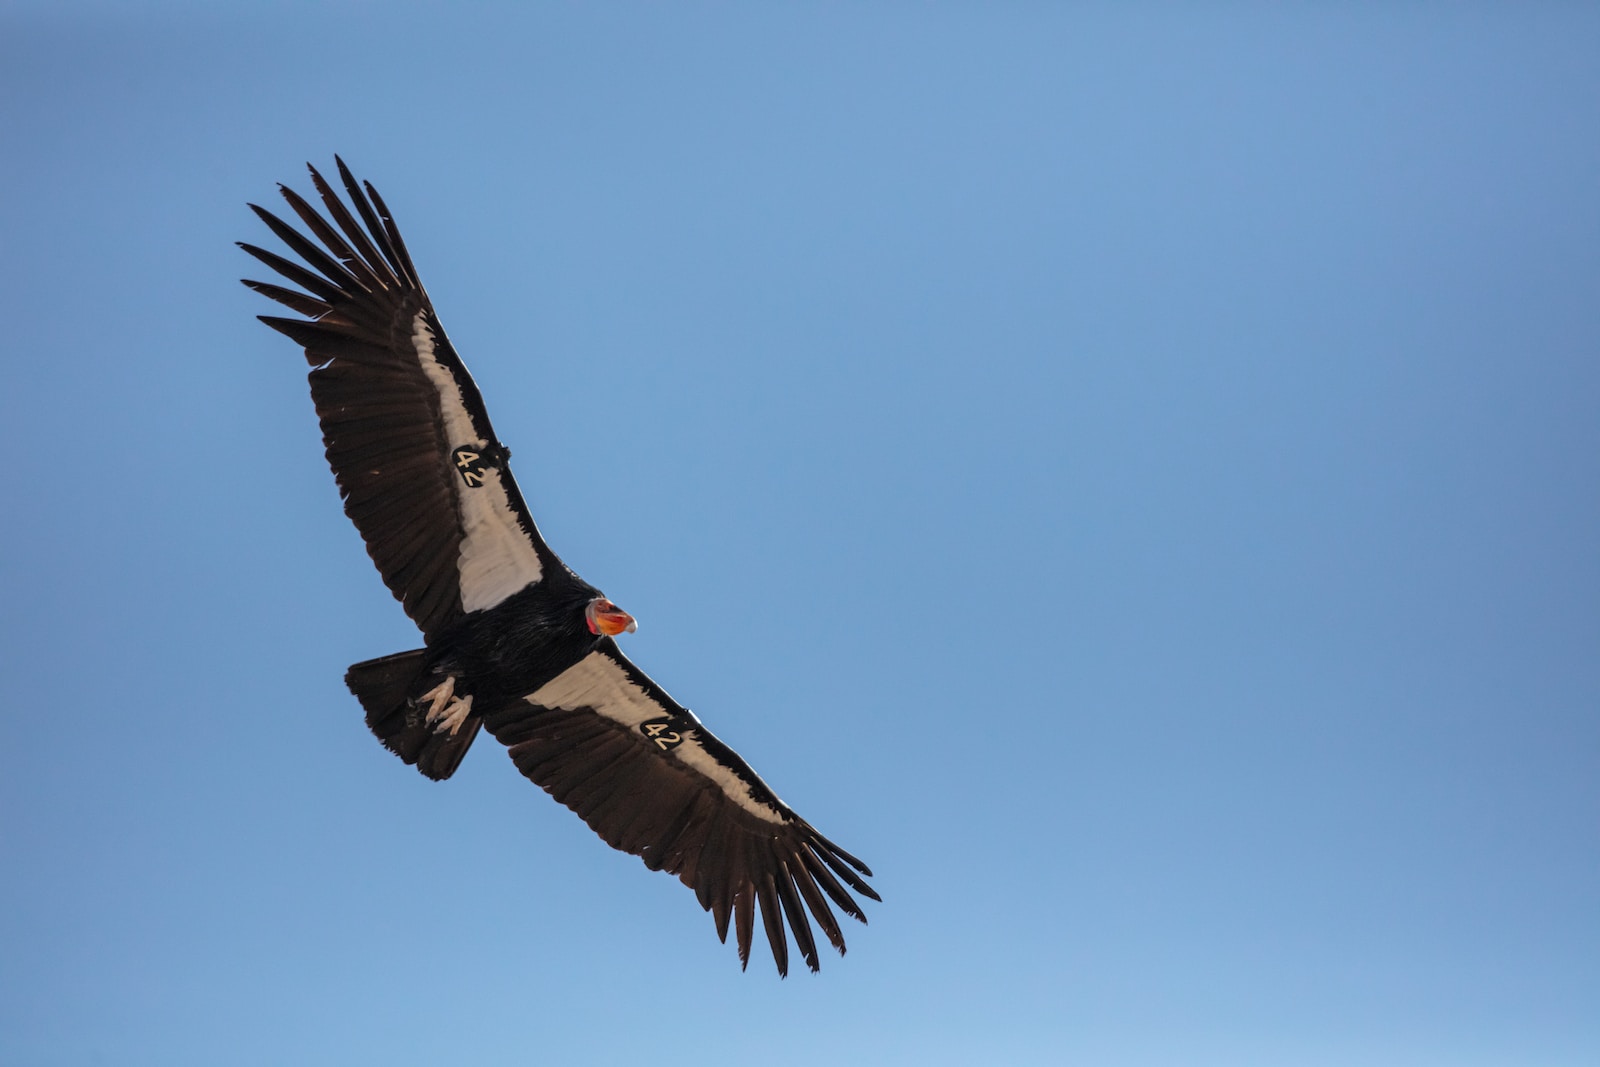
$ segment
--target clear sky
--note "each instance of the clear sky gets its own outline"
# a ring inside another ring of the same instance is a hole
[[[1600,8],[1575,4],[1255,4],[661,3],[129,5],[12,1],[0,13],[0,309],[5,326],[0,604],[7,732],[0,786],[0,1061],[9,1064],[597,1064],[1590,1065],[1600,1062]],[[627,653],[744,755],[809,821],[874,867],[884,900],[822,971],[779,981],[759,948],[746,974],[683,886],[606,847],[483,738],[453,781],[431,784],[380,749],[340,680],[347,664],[418,643],[338,507],[295,347],[252,320],[274,309],[235,280],[261,271],[231,243],[273,241],[246,209],[338,152],[385,194],[555,550],[641,620]]]

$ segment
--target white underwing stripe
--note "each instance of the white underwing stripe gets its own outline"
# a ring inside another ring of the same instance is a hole
[[[669,711],[654,700],[628,677],[621,665],[602,652],[595,651],[527,697],[529,703],[549,708],[569,711],[588,708],[634,732],[644,722],[661,717]],[[782,823],[782,816],[768,804],[756,799],[745,781],[706,752],[699,743],[700,730],[696,719],[696,727],[684,731],[684,742],[662,755],[677,760],[708,778],[731,800],[750,813],[768,822]]]
[[[510,504],[499,468],[486,469],[480,486],[469,487],[458,479],[454,487],[463,535],[457,563],[463,611],[470,612],[491,608],[542,577],[541,562]],[[450,448],[473,446],[483,448],[489,444],[477,435],[453,374],[435,358],[434,336],[423,312],[414,317],[412,340],[423,371],[438,392],[446,437]]]

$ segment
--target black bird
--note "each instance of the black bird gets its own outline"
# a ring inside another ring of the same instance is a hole
[[[682,879],[711,914],[723,942],[732,921],[742,966],[747,963],[757,907],[780,975],[788,973],[786,922],[809,969],[820,966],[808,912],[841,955],[846,945],[829,901],[863,923],[866,917],[849,890],[877,901],[866,865],[825,838],[784,803],[741,758],[624,656],[613,638],[636,629],[634,619],[562,563],[540,536],[508,466],[509,451],[495,435],[477,387],[445,335],[384,200],[335,157],[354,215],[314,166],[307,169],[327,216],[284,185],[279,190],[314,241],[259,206],[249,206],[310,269],[247,243],[239,246],[300,289],[247,280],[243,284],[309,318],[259,317],[304,347],[327,456],[349,515],[388,587],[423,633],[425,647],[355,664],[345,677],[384,746],[436,781],[452,775],[483,725],[506,747],[519,771],[578,814],[606,842]]]

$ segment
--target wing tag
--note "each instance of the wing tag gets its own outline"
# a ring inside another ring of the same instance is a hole
[[[509,450],[493,444],[486,446],[471,445],[455,448],[452,453],[455,467],[467,486],[471,488],[481,487],[485,482],[486,471],[499,466],[509,455]]]
[[[638,728],[643,735],[652,741],[663,751],[671,751],[683,742],[682,723],[672,717],[651,719],[641,723]]]

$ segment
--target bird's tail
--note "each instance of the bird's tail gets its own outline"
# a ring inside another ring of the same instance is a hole
[[[428,705],[415,699],[425,664],[425,650],[417,649],[355,664],[348,670],[344,681],[366,711],[366,723],[384,746],[431,779],[442,780],[452,776],[477,734],[482,722],[480,715],[470,712],[449,730],[427,722]]]

